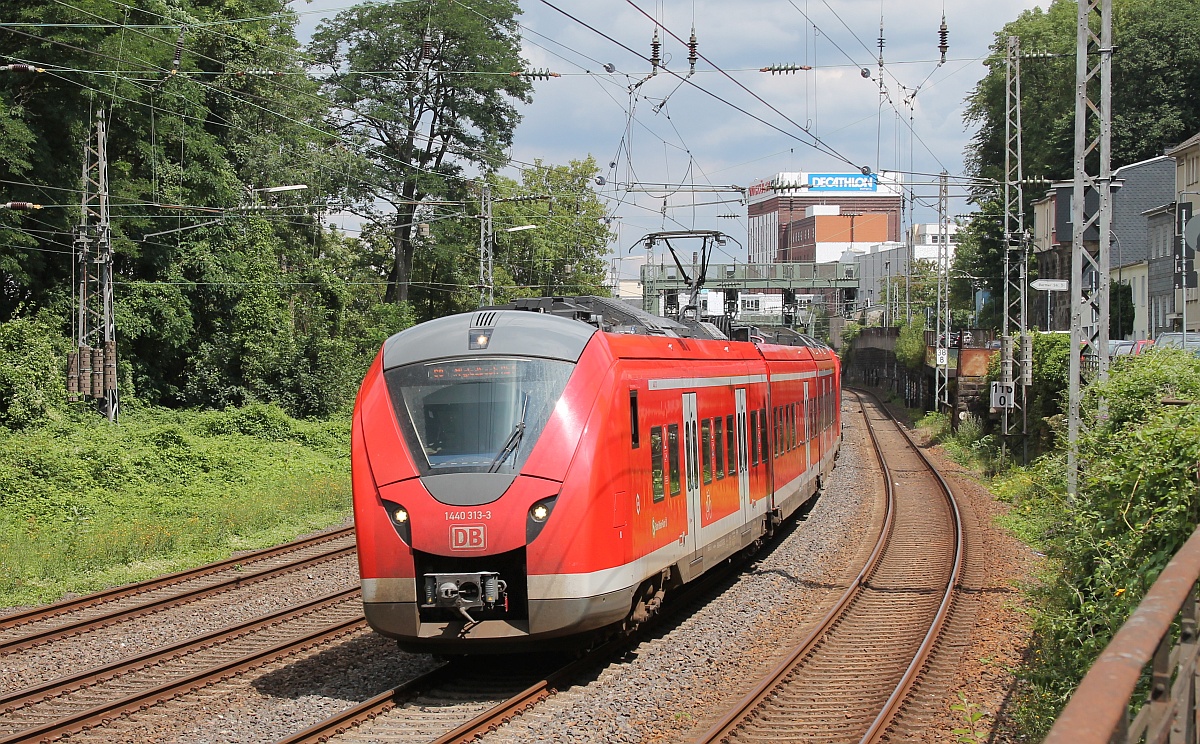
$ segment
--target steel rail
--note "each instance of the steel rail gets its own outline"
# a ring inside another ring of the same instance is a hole
[[[331,738],[396,707],[401,703],[401,699],[443,682],[457,669],[455,663],[447,663],[409,680],[393,689],[380,694],[297,733],[280,740],[277,744],[322,744]]]
[[[665,613],[656,616],[629,635],[619,636],[597,646],[508,699],[486,710],[435,740],[432,744],[468,743],[547,698],[586,669],[632,648],[641,642],[643,633],[651,630],[672,613]],[[374,718],[450,679],[461,670],[455,662],[450,662],[438,668],[277,742],[277,744],[322,744],[370,719]],[[728,578],[734,565],[725,561],[722,566],[704,574],[708,581],[692,581],[671,596],[671,607],[682,609],[696,600],[718,583]]]
[[[881,528],[873,550],[864,566],[851,584],[809,634],[748,693],[704,734],[696,740],[703,743],[722,741],[735,731],[760,703],[817,644],[842,615],[851,602],[862,592],[862,588],[881,560],[894,524],[894,489],[890,470],[877,445],[876,456],[884,475],[886,486],[885,520]],[[875,439],[874,432],[868,427],[873,443]]]
[[[866,583],[876,570],[891,539],[894,525],[895,483],[873,426],[864,410],[863,417],[884,477],[887,499],[885,521],[869,559],[854,581],[812,631],[762,680],[740,701],[696,741],[706,743],[726,740],[742,727],[755,710],[778,688],[784,684],[787,676],[821,641],[843,616],[855,599],[862,595]],[[917,674],[929,656],[946,618],[953,599],[953,589],[960,579],[963,552],[962,523],[953,494],[946,482],[898,423],[897,430],[904,435],[911,448],[934,474],[950,505],[955,525],[955,550],[953,567],[946,585],[945,593],[929,629],[902,677],[861,740],[865,742],[876,741],[883,733],[906,697]],[[880,403],[879,408],[895,422]],[[855,390],[861,405],[863,395]]]
[[[118,717],[161,703],[187,691],[192,691],[254,668],[305,650],[309,647],[329,642],[347,634],[366,627],[365,619],[354,618],[276,645],[250,656],[231,660],[225,664],[195,673],[156,688],[132,694],[118,700],[109,701],[89,709],[0,739],[0,744],[15,744],[21,742],[50,740],[105,724]]]
[[[18,626],[47,619],[88,607],[159,589],[219,572],[238,565],[257,562],[325,542],[353,535],[353,528],[345,528],[298,540],[274,547],[255,551],[214,563],[161,576],[150,580],[104,590],[54,604],[0,616],[0,630],[5,630]]]
[[[159,662],[175,658],[216,645],[222,642],[253,633],[266,627],[284,623],[319,610],[334,606],[358,595],[358,587],[331,593],[298,605],[287,607],[265,616],[258,617],[235,626],[220,629],[205,635],[185,640],[169,646],[155,648],[145,653],[88,669],[63,677],[52,679],[42,684],[29,686],[0,695],[0,710],[10,710],[98,683],[103,683],[128,672],[146,668]]]
[[[263,581],[287,573],[354,554],[356,549],[353,545],[326,551],[303,560],[267,568],[254,572],[236,575],[225,580],[190,591],[163,597],[127,608],[115,610],[105,614],[49,628],[5,641],[0,641],[0,653],[9,653],[79,634],[155,612],[170,606],[187,604],[209,596]]]
[[[879,741],[888,725],[894,718],[906,698],[917,675],[929,658],[949,614],[950,607],[955,595],[954,589],[961,579],[965,547],[961,513],[952,490],[947,482],[931,461],[881,401],[880,408],[893,422],[909,444],[913,452],[917,454],[940,484],[951,508],[955,527],[955,555],[952,573],[946,585],[945,594],[929,630],[904,675],[878,716],[862,739],[863,743]]]

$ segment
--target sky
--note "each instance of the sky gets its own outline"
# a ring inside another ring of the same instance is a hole
[[[1024,12],[1049,0],[671,0],[550,0],[562,13],[541,0],[520,0],[523,55],[532,69],[555,71],[562,76],[534,82],[533,103],[519,106],[522,116],[510,154],[514,162],[562,163],[594,156],[606,183],[597,186],[613,219],[615,267],[623,278],[635,278],[646,254],[637,241],[649,231],[690,229],[721,230],[734,238],[714,262],[745,261],[746,207],[734,189],[785,171],[836,173],[860,170],[909,172],[915,196],[914,222],[937,221],[937,172],[963,175],[965,150],[974,131],[963,120],[966,98],[987,69],[983,64],[998,29]],[[300,14],[298,33],[303,43],[321,20],[353,5],[347,0],[294,0],[291,7]],[[666,71],[647,79],[655,18],[664,27],[659,34]],[[694,29],[701,56],[690,78],[685,43]],[[785,74],[762,73],[760,67],[779,64],[809,65],[813,69]],[[950,215],[972,211],[960,191],[951,191]],[[939,29],[944,13],[949,47],[944,64],[940,64]],[[877,52],[881,23],[884,42],[882,96]]]

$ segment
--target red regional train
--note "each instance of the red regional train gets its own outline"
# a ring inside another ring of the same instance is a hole
[[[398,333],[386,341],[362,383],[353,418],[352,470],[355,520],[365,615],[372,628],[410,650],[454,654],[518,650],[632,627],[654,615],[669,592],[760,540],[811,498],[831,468],[841,440],[839,359],[828,347],[802,336],[794,346],[766,342],[741,329],[749,341],[731,340],[707,323],[678,323],[606,298],[542,298],[433,320]]]

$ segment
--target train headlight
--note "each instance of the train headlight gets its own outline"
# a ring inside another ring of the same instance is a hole
[[[526,534],[527,544],[531,543],[540,533],[553,510],[558,496],[554,496],[537,501],[530,507],[526,524]]]
[[[405,544],[411,546],[411,528],[410,515],[406,508],[395,502],[382,499],[382,503],[389,520],[397,534]]]

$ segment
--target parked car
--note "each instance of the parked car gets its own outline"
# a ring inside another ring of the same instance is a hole
[[[1154,348],[1162,348],[1185,349],[1183,332],[1168,332],[1160,334],[1154,343]],[[1187,333],[1186,344],[1186,349],[1196,355],[1200,357],[1200,332],[1190,332]]]

